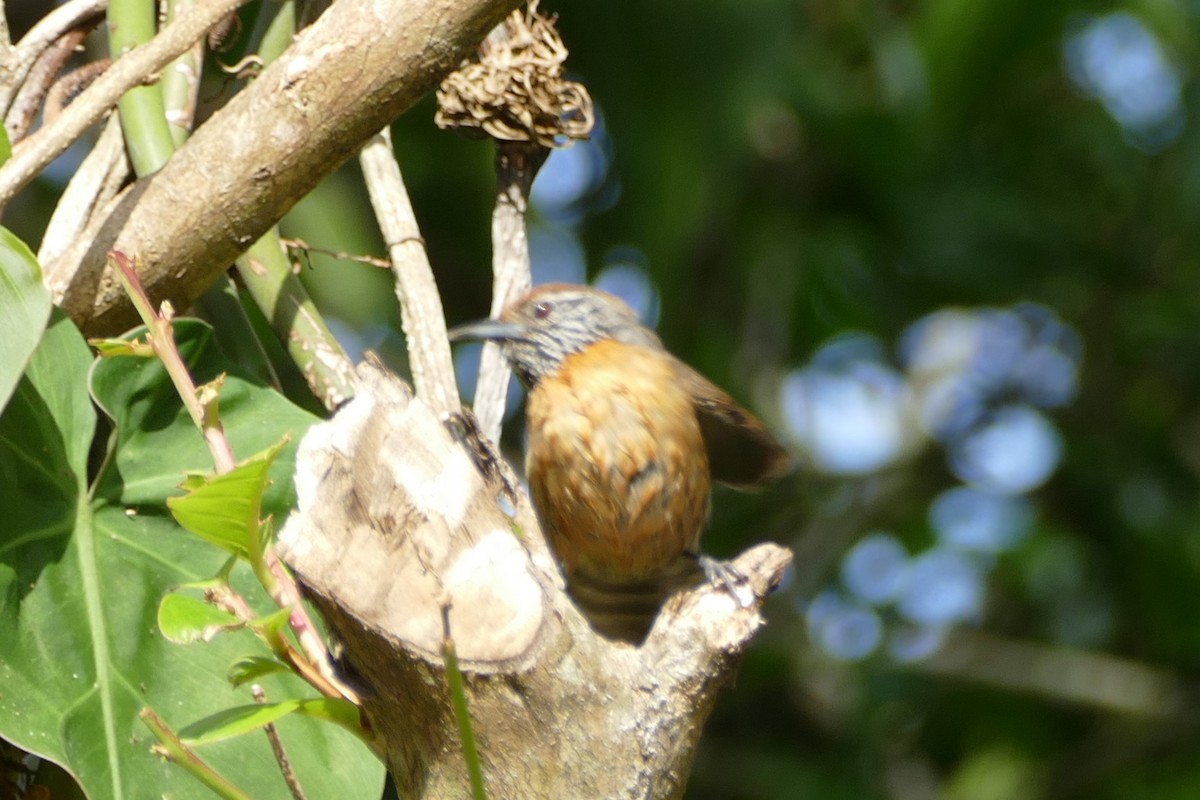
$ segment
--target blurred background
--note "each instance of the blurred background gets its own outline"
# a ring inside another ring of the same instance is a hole
[[[555,0],[572,76],[590,87],[601,121],[590,141],[553,154],[535,185],[531,240],[536,280],[590,282],[626,297],[676,352],[766,419],[796,454],[797,470],[758,496],[718,491],[707,551],[729,556],[762,539],[793,546],[796,566],[766,610],[768,622],[707,728],[687,798],[850,798],[998,800],[1200,797],[1200,729],[1194,677],[1200,662],[1200,502],[1200,82],[1200,1],[1104,3],[1037,0],[588,2]],[[490,297],[491,146],[435,129],[431,97],[395,124],[395,143],[452,324],[486,315]],[[387,272],[315,253],[300,261],[304,278],[349,350],[376,349],[404,370],[403,341]],[[330,251],[383,255],[362,182],[351,164],[306,199],[283,222],[284,233]],[[35,243],[45,212],[30,191],[11,224]],[[520,393],[514,388],[505,442],[520,459]],[[468,393],[477,352],[465,346],[456,355]]]

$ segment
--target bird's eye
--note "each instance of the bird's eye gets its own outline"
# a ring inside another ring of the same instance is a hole
[[[554,307],[553,303],[547,301],[543,301],[536,304],[533,309],[535,318],[541,320],[543,320],[549,317]]]

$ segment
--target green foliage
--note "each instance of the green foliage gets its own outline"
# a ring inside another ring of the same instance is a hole
[[[50,295],[43,283],[41,269],[27,245],[7,229],[0,227],[0,410],[6,404],[41,336],[51,310]],[[0,163],[7,158],[8,144],[6,133],[0,143]]]
[[[178,644],[188,644],[199,641],[208,641],[222,631],[237,629],[245,625],[237,616],[216,607],[210,602],[175,591],[167,595],[159,605],[157,618],[158,628],[167,639]]]
[[[249,631],[230,633],[203,644],[180,646],[157,633],[161,599],[179,585],[200,582],[224,571],[227,554],[177,527],[164,506],[186,473],[206,467],[207,451],[156,360],[125,358],[94,363],[86,345],[70,322],[58,316],[47,331],[0,422],[0,504],[6,511],[0,542],[0,736],[64,766],[77,777],[93,798],[208,797],[208,790],[150,752],[152,737],[136,716],[144,706],[156,707],[171,725],[181,726],[238,702],[225,676],[230,664],[262,651]],[[368,796],[380,790],[383,767],[349,732],[292,714],[278,725],[304,787],[315,796]],[[292,435],[269,472],[275,481],[262,503],[270,513],[283,515],[291,501],[290,474],[296,439],[312,419],[273,393],[231,374],[225,385],[221,412],[237,452],[256,452]],[[252,737],[207,747],[203,757],[258,798],[289,796],[265,738]],[[193,374],[203,381],[229,369],[209,347],[210,330],[201,323],[181,321],[176,332]],[[85,382],[91,367],[93,395],[118,424],[106,458],[92,479],[87,458],[98,427]],[[269,700],[312,693],[297,677],[260,675]],[[261,593],[249,585],[241,590],[256,606],[269,607]],[[167,616],[179,619],[180,601],[167,601]],[[173,627],[182,635],[187,619]],[[235,569],[234,581],[247,583]]]
[[[240,659],[231,666],[227,676],[230,683],[234,686],[240,686],[257,680],[263,676],[285,671],[289,668],[277,660],[260,656],[248,656],[248,657]]]
[[[187,495],[167,498],[167,505],[180,525],[208,542],[243,558],[254,552],[261,552],[260,531],[260,516],[262,496],[268,484],[267,473],[283,445],[277,444],[239,464],[234,470],[226,474],[214,476],[194,486],[190,486]]]
[[[96,493],[128,506],[163,502],[164,498],[174,495],[186,475],[205,475],[212,471],[211,458],[158,359],[121,358],[97,361],[92,371],[90,385],[94,401],[114,420],[117,441],[112,468],[98,476]],[[296,442],[314,418],[278,394],[267,390],[247,379],[212,346],[212,328],[196,319],[181,319],[173,322],[179,349],[191,374],[199,386],[224,372],[228,374],[220,393],[220,414],[225,431],[239,453],[260,453],[275,446],[284,435],[292,437],[267,471],[271,480],[262,499],[262,514],[282,519],[295,500],[291,480]],[[145,337],[143,329],[132,331],[128,338]],[[125,478],[132,473],[140,477],[135,482]]]

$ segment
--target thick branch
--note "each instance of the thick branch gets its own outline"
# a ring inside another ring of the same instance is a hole
[[[82,258],[77,281],[64,299],[64,308],[90,333],[113,332],[133,321],[113,276],[103,274],[104,255],[113,248],[136,254],[144,268],[143,281],[156,301],[167,299],[185,309],[235,257],[259,237],[313,187],[359,149],[380,128],[411,106],[484,37],[517,3],[512,0],[338,0],[255,81],[209,119],[158,173],[146,179],[124,198]]]
[[[513,518],[503,511],[501,482],[483,476],[469,453],[399,380],[369,362],[359,368],[359,393],[329,422],[313,427],[301,445],[296,478],[299,507],[280,535],[281,552],[316,600],[358,678],[366,713],[404,797],[469,798],[469,783],[442,661],[442,609],[449,605],[451,630],[460,659],[490,798],[676,798],[682,795],[703,723],[762,620],[757,609],[790,560],[790,552],[771,544],[758,546],[735,560],[735,568],[749,578],[736,599],[724,586],[706,586],[671,599],[644,644],[637,648],[598,637],[569,601],[527,502],[521,501]]]

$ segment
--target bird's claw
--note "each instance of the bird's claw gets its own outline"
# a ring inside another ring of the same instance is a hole
[[[749,585],[749,579],[732,562],[718,559],[702,554],[697,554],[696,559],[708,583],[718,585],[724,588],[735,600],[741,608],[749,608],[754,601],[739,589]]]

